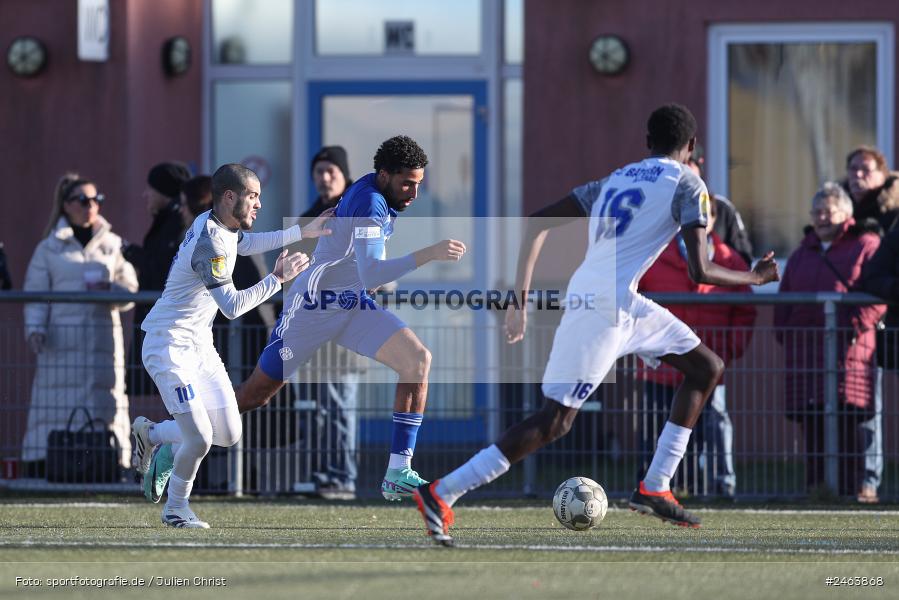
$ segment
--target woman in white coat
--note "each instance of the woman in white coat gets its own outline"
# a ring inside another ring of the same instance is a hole
[[[29,347],[38,356],[22,453],[25,470],[40,475],[47,452],[47,437],[52,430],[65,429],[72,410],[84,406],[93,418],[105,421],[117,437],[122,449],[120,460],[123,467],[130,467],[129,411],[124,385],[125,365],[122,330],[119,312],[130,310],[132,305],[57,303],[32,303],[25,306],[25,333]],[[53,207],[43,240],[39,243],[29,264],[24,285],[26,291],[67,291],[106,290],[134,293],[138,288],[135,271],[121,254],[122,240],[99,213],[104,198],[93,183],[74,174],[67,174],[60,181],[55,191]],[[73,428],[80,428],[85,420],[82,412],[73,420]]]

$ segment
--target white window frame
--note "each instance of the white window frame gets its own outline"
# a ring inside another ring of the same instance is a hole
[[[872,22],[840,22],[756,24],[715,24],[708,28],[708,63],[707,164],[706,179],[711,188],[729,196],[729,176],[727,160],[729,147],[728,96],[728,45],[750,43],[876,43],[876,145],[885,155],[889,164],[893,165],[894,147],[894,87],[895,79],[894,28],[892,23]]]

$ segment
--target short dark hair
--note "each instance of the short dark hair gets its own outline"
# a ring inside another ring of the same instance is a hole
[[[247,183],[252,177],[258,181],[258,177],[255,172],[240,164],[234,163],[230,163],[221,166],[215,172],[212,177],[212,192],[213,202],[216,203],[220,201],[226,191],[230,190],[238,194],[244,193],[247,188]]]
[[[378,149],[374,157],[374,169],[376,173],[382,169],[392,174],[405,169],[412,169],[425,168],[428,162],[428,158],[420,146],[411,138],[400,134],[383,142]]]
[[[182,187],[181,191],[184,195],[187,207],[191,214],[195,217],[201,213],[211,208],[212,202],[212,178],[207,175],[199,175],[185,182]]]
[[[663,153],[670,153],[683,147],[696,135],[697,125],[695,118],[687,108],[679,104],[668,104],[655,109],[647,121],[647,132],[650,147],[655,151]]]
[[[875,161],[877,169],[883,173],[889,175],[889,170],[886,158],[883,153],[873,146],[862,145],[854,149],[847,155],[846,162],[846,168],[848,169],[851,162],[856,156],[860,154],[865,158],[871,159]]]

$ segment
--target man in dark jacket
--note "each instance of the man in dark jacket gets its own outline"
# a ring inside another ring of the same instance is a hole
[[[182,185],[190,178],[190,172],[184,164],[176,162],[168,162],[155,165],[148,173],[147,184],[142,196],[153,219],[142,246],[127,243],[123,249],[124,256],[137,270],[140,291],[161,291],[182,237],[183,225],[180,210],[180,194]],[[130,364],[138,370],[128,380],[128,394],[142,395],[155,393],[155,387],[143,368],[140,361],[143,333],[139,326],[150,309],[150,305],[137,305],[134,316],[135,332]]]
[[[869,146],[859,146],[848,153],[846,161],[847,177],[843,184],[852,199],[855,219],[859,224],[876,222],[882,235],[899,229],[899,173],[889,171],[885,156],[876,148]],[[882,434],[882,380],[885,352],[883,345],[889,342],[887,334],[881,333],[878,339],[878,369],[876,375],[875,415],[862,425],[865,438],[865,478],[858,496],[858,502],[875,504],[878,500],[877,490],[881,482],[883,467]],[[871,292],[881,296],[882,288]]]
[[[878,501],[877,489],[881,481],[883,466],[882,424],[883,370],[899,370],[899,299],[899,227],[895,227],[882,238],[880,247],[865,266],[862,276],[862,283],[864,290],[893,303],[888,306],[883,328],[877,331],[877,387],[875,399],[877,414],[871,421],[863,423],[866,438],[865,461],[865,479],[857,500],[866,503],[873,503]]]
[[[317,471],[313,473],[318,493],[326,498],[347,499],[354,497],[357,472],[356,449],[359,376],[365,359],[333,343],[328,343],[309,365],[319,374],[320,381],[309,386],[312,399],[317,401],[317,410],[313,435],[313,445],[320,449]],[[304,226],[327,209],[337,205],[345,190],[352,184],[346,150],[340,146],[325,146],[316,153],[310,164],[311,174],[318,196],[313,204],[300,218],[300,225]],[[301,240],[294,249],[312,256],[317,244],[316,239]]]
[[[736,251],[749,266],[753,264],[753,248],[750,238],[740,214],[733,203],[726,197],[708,191],[716,198],[718,215],[715,221],[714,232],[728,246]],[[704,159],[702,148],[697,145],[688,163],[689,167],[698,175],[704,179],[703,167]]]

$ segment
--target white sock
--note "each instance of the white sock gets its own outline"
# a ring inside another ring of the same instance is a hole
[[[670,480],[674,475],[685,453],[692,430],[667,421],[659,438],[656,450],[649,468],[646,473],[643,480],[644,486],[647,491],[662,492],[670,490]]]
[[[434,490],[437,494],[447,505],[452,506],[463,495],[469,491],[488,483],[494,480],[509,470],[510,462],[495,444],[483,449],[461,466],[441,479]]]
[[[153,445],[168,443],[182,442],[182,432],[176,421],[172,420],[166,420],[152,426],[149,434],[150,440]]]
[[[411,468],[412,455],[404,455],[391,453],[389,456],[389,460],[388,469],[398,469]]]
[[[188,506],[188,499],[192,489],[193,481],[186,481],[173,473],[170,478],[168,486],[168,494],[166,504],[167,508],[183,508]]]

